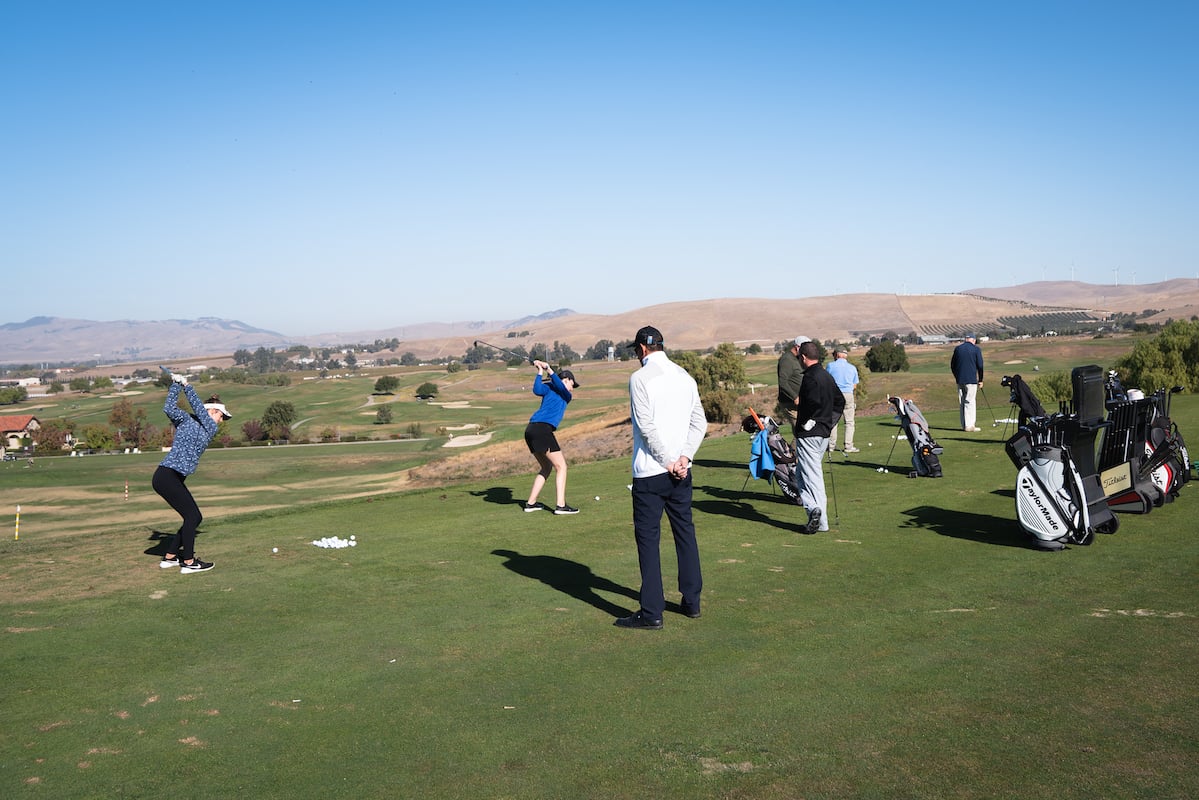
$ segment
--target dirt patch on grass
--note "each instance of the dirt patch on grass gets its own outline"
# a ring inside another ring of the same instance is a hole
[[[451,456],[408,471],[408,485],[414,489],[442,485],[447,482],[523,474],[534,462],[523,441],[501,442],[463,454]],[[614,412],[603,417],[559,430],[556,435],[569,463],[584,463],[631,454],[632,436],[631,425],[627,412]]]
[[[449,481],[477,480],[526,473],[535,463],[523,441],[498,443],[408,470],[406,485],[411,488],[425,488],[442,485]],[[632,456],[632,425],[627,411],[621,410],[557,431],[556,436],[562,447],[569,465]],[[726,436],[740,430],[740,422],[726,425],[709,425],[708,437]]]

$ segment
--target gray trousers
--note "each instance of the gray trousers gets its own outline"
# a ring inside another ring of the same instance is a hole
[[[796,477],[802,505],[810,512],[814,508],[819,508],[821,512],[820,531],[828,531],[827,496],[823,478],[822,463],[826,453],[828,444],[828,437],[806,437],[796,439],[796,449],[798,457]]]

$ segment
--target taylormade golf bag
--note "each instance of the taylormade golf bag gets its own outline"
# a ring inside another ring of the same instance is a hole
[[[909,477],[926,477],[939,478],[943,476],[939,456],[944,450],[931,436],[927,422],[913,401],[894,396],[887,398],[895,409],[902,430],[913,450],[912,461],[913,470],[909,473]]]
[[[1095,445],[1097,434],[1108,424],[1103,420],[1104,390],[1099,366],[1076,367],[1072,372],[1074,396],[1070,412],[1030,418],[1005,445],[1006,452],[1018,470],[1016,485],[1016,506],[1018,521],[1039,548],[1061,551],[1067,544],[1090,545],[1095,532],[1114,533],[1120,524],[1109,507],[1096,470]]]
[[[1066,544],[1088,545],[1092,542],[1094,530],[1090,519],[1084,486],[1068,447],[1043,440],[1051,437],[1051,418],[1039,418],[1022,427],[1005,445],[1006,452],[1018,469],[1016,484],[1016,509],[1018,521],[1037,546],[1049,550],[1062,550]]]
[[[763,478],[776,484],[784,496],[797,504],[801,504],[796,476],[797,453],[793,447],[780,432],[779,427],[770,416],[759,417],[753,413],[743,419],[742,429],[754,435],[751,445],[750,471],[754,478]]]

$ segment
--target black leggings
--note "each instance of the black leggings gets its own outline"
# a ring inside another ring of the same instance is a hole
[[[185,485],[186,476],[168,467],[160,465],[153,476],[152,485],[155,491],[182,517],[183,523],[172,539],[167,552],[176,553],[182,561],[194,558],[194,546],[196,531],[202,520],[202,515],[192,495]]]

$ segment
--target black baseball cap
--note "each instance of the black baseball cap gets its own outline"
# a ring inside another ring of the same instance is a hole
[[[559,377],[563,379],[570,379],[576,388],[580,386],[579,382],[572,371],[568,369],[558,371]]]
[[[632,343],[631,348],[637,345],[663,345],[663,338],[661,332],[656,328],[652,326],[644,326],[637,331]]]

